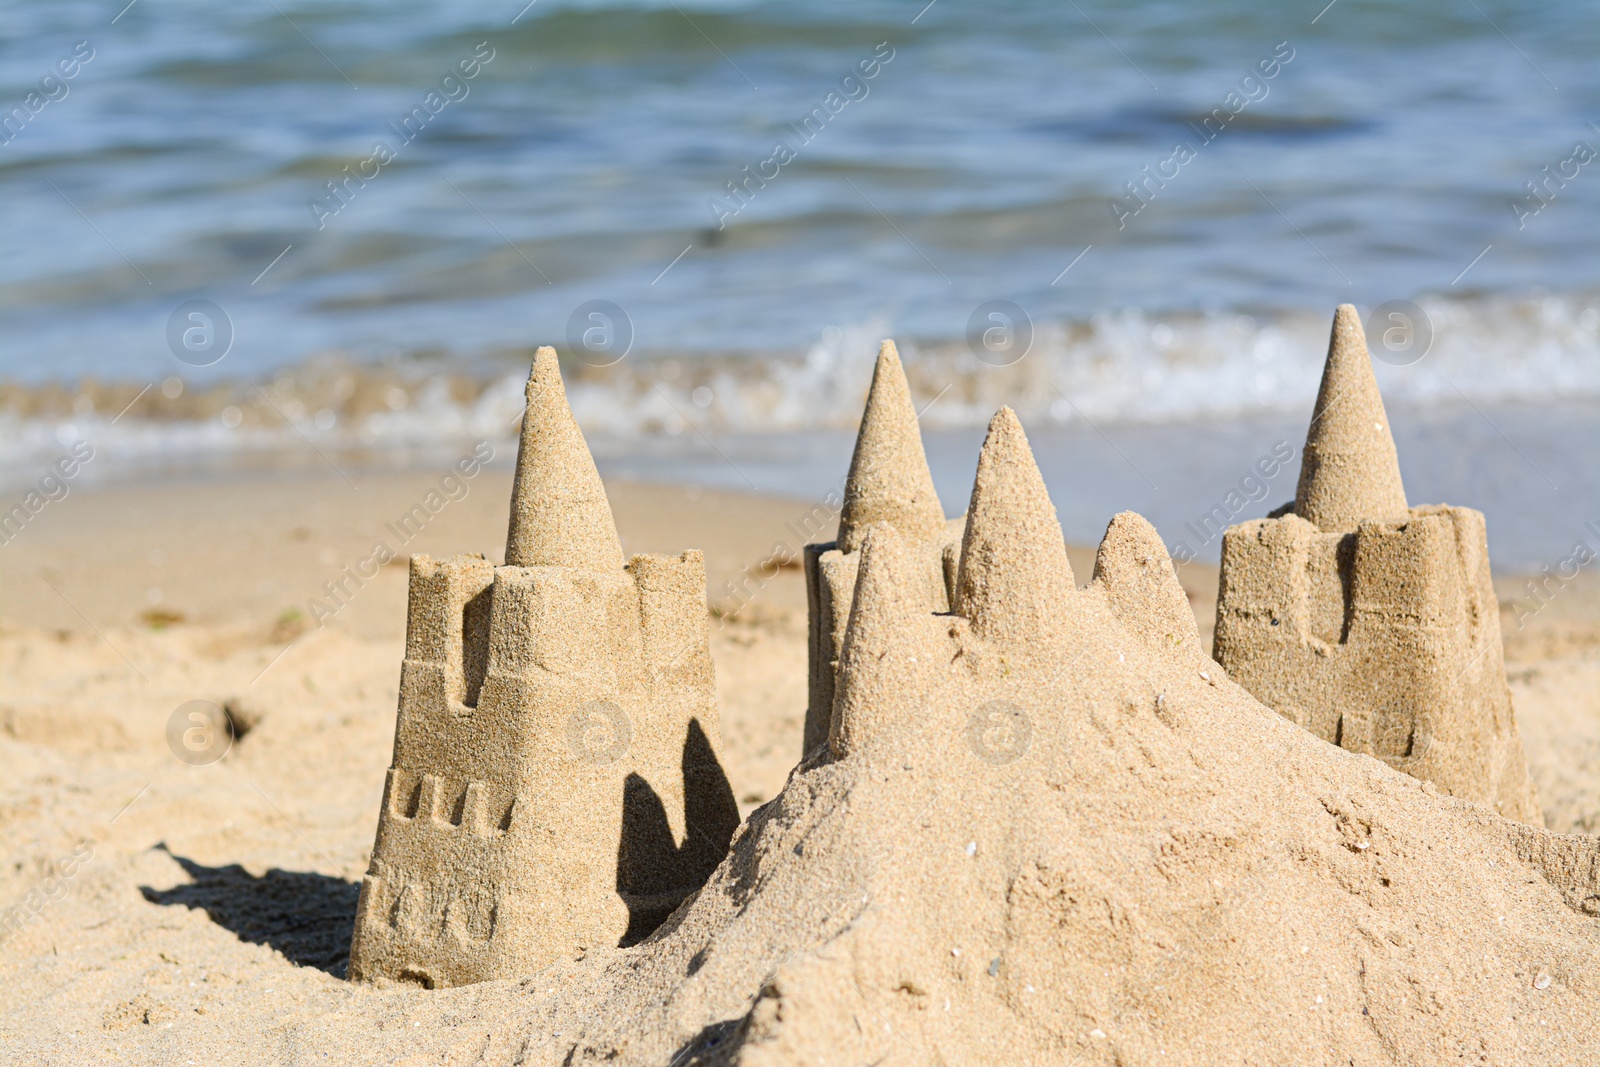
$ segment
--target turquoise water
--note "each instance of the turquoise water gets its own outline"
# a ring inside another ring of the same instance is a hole
[[[1465,427],[1480,413],[1494,432],[1459,437],[1488,470],[1515,470],[1519,450],[1594,451],[1600,381],[1600,161],[1600,14],[1592,4],[1428,3],[847,3],[182,3],[5,4],[0,22],[0,233],[0,377],[35,393],[88,378],[143,386],[178,377],[190,390],[273,380],[288,426],[254,428],[248,402],[154,422],[137,406],[122,422],[84,395],[69,407],[72,432],[97,433],[115,455],[177,459],[296,444],[423,447],[498,423],[532,344],[602,339],[577,400],[586,428],[627,441],[642,464],[673,435],[787,434],[792,473],[855,419],[876,339],[900,338],[931,430],[963,435],[1008,401],[1041,433],[1158,423],[1199,444],[1219,425],[1291,424],[1309,409],[1332,305],[1416,300],[1436,336],[1420,364],[1378,368],[1390,401]],[[0,415],[4,480],[17,481],[56,445],[68,423],[29,402]],[[192,299],[220,307],[228,352],[209,367],[174,358],[174,311]],[[294,392],[318,374],[354,384],[386,374],[407,386],[381,418]],[[1560,523],[1567,500],[1544,506],[1510,476],[1481,479],[1478,507]],[[1015,367],[976,346],[993,300],[1029,346]],[[1576,413],[1557,428],[1518,412],[1557,400]],[[1534,530],[1506,539],[1529,559],[1551,549]],[[452,374],[470,383],[451,392],[427,384]],[[1227,481],[1224,463],[1193,478]]]

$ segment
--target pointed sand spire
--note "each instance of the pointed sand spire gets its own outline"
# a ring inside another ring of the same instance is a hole
[[[863,544],[841,662],[841,680],[831,721],[829,743],[834,756],[841,759],[881,733],[913,688],[914,659],[896,653],[908,638],[919,610],[911,594],[915,586],[903,536],[889,523],[876,523],[863,533]]]
[[[1074,578],[1066,552],[1062,530],[1020,423],[1011,408],[1005,406],[992,418],[980,455],[968,515],[957,582],[955,612],[968,618],[979,634],[1032,630],[1043,624],[1046,617],[1059,610],[1065,596],[1074,589]]]
[[[1294,512],[1326,531],[1353,529],[1362,521],[1404,521],[1409,515],[1392,435],[1371,365],[1360,319],[1354,306],[1345,303],[1336,310],[1325,368],[1304,449]]]
[[[916,541],[932,541],[942,536],[945,519],[933,485],[906,376],[893,341],[885,340],[881,345],[846,484],[837,545],[846,553],[857,551],[870,524],[889,521],[904,537]]]
[[[614,570],[623,567],[622,551],[605,492],[587,445],[568,405],[555,349],[543,346],[537,351],[526,389],[527,409],[524,415],[513,487],[505,563],[512,566],[560,566],[597,570]]]
[[[1159,533],[1142,515],[1126,510],[1111,519],[1095,557],[1094,580],[1105,590],[1110,607],[1126,627],[1156,644],[1165,653],[1179,648],[1192,654],[1203,653],[1194,613]]]

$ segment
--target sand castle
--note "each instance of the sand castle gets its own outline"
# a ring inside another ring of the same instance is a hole
[[[551,962],[643,937],[704,881],[725,852],[739,815],[718,758],[719,734],[700,553],[635,557],[625,565],[603,486],[566,400],[555,352],[541,348],[528,381],[504,567],[476,555],[411,559],[408,627],[394,746],[370,868],[362,884],[348,972],[353,979],[440,987],[533,973]]]
[[[1335,315],[1328,355],[1304,450],[1295,501],[1266,519],[1235,525],[1224,536],[1213,655],[1235,680],[1276,711],[1333,744],[1379,758],[1454,795],[1488,804],[1507,817],[1537,824],[1541,816],[1527,773],[1504,670],[1497,601],[1492,586],[1484,517],[1474,509],[1450,506],[1407,506],[1396,451],[1355,308],[1342,304]]]
[[[718,1063],[772,1066],[820,1063],[1434,1063],[1467,1049],[1485,1062],[1589,1062],[1597,1049],[1591,1008],[1600,959],[1600,854],[1593,839],[1522,827],[1382,765],[1329,746],[1264,707],[1205,656],[1187,599],[1155,528],[1131,512],[1110,521],[1088,587],[1077,588],[1054,511],[1017,418],[1004,409],[992,421],[977,469],[950,611],[929,609],[923,548],[886,521],[863,531],[828,743],[799,766],[781,795],[752,815],[708,885],[651,940],[626,956],[585,970],[580,991],[536,1009],[498,1062]]]
[[[983,761],[1005,765],[1024,758],[1034,731],[1051,715],[1020,682],[1035,669],[1062,680],[1075,672],[1074,664],[1055,656],[1067,632],[1086,621],[1061,528],[1022,428],[1011,408],[1003,408],[991,421],[980,456],[957,556],[955,590],[948,610],[928,606],[914,545],[890,522],[875,523],[865,537],[843,650],[829,739],[832,758],[842,759],[871,746],[875,738],[893,736],[897,748],[919,733],[929,689],[962,689],[970,684],[994,699],[973,698],[966,742]],[[1109,526],[1096,561],[1092,596],[1122,621],[1137,642],[1183,662],[1206,663],[1192,612],[1160,537],[1145,519],[1130,512],[1117,516]],[[954,669],[941,677],[937,665],[949,663]]]
[[[933,485],[908,384],[895,344],[887,339],[881,344],[848,475],[836,541],[805,546],[803,558],[808,600],[808,701],[802,753],[811,754],[828,738],[843,639],[850,611],[862,544],[869,526],[880,521],[890,524],[906,539],[928,610],[947,611],[954,589],[962,520],[946,520]]]

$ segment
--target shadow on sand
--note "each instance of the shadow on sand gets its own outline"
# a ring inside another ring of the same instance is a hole
[[[142,885],[139,890],[147,901],[162,906],[179,905],[204,911],[211,920],[247,942],[270,946],[296,965],[314,967],[338,977],[345,976],[360,884],[321,874],[271,869],[258,878],[237,864],[211,868],[174,853],[163,842],[154,847],[166,853],[186,871],[193,881],[161,891]]]
[[[642,941],[664,921],[684,898],[702,886],[725,855],[740,819],[732,788],[699,722],[691,719],[681,758],[684,793],[685,841],[678,846],[662,799],[642,776],[630,773],[624,785],[622,829],[617,858],[617,890],[629,907],[631,923],[619,945],[626,947]]]

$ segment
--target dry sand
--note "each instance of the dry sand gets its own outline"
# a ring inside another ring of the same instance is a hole
[[[1080,700],[1092,712],[1034,727],[1033,774],[987,764],[964,775],[937,737],[900,761],[840,762],[810,770],[736,839],[736,853],[670,933],[632,950],[605,949],[528,979],[439,991],[374,991],[340,979],[391,750],[404,621],[405,569],[383,566],[321,627],[307,629],[307,599],[368,557],[385,527],[438,485],[440,473],[352,473],[360,491],[334,476],[75,492],[0,551],[0,905],[22,906],[27,922],[0,949],[0,1058],[8,1062],[193,1064],[711,1062],[736,1045],[750,1063],[1592,1063],[1600,1059],[1597,920],[1570,904],[1481,811],[1315,738],[1159,655],[1134,654],[1135,667],[1096,667],[1118,686],[1171,685],[1176,713]],[[625,552],[704,549],[714,599],[742,610],[711,625],[726,762],[742,815],[779,794],[799,752],[806,700],[806,600],[799,566],[770,561],[810,505],[674,488],[608,485]],[[1522,628],[1502,612],[1512,692],[1547,825],[1557,831],[1600,831],[1600,584],[1574,583]],[[510,475],[489,470],[432,518],[404,552],[501,554]],[[231,699],[259,720],[219,763],[187,767],[168,751],[166,722],[180,703]],[[1209,648],[1215,569],[1183,567],[1201,648]],[[1075,647],[1093,659],[1136,642],[1107,623],[1103,605]],[[1079,583],[1095,571],[1092,553],[1071,552]],[[1521,583],[1501,575],[1503,603]],[[718,597],[730,580],[751,593]]]

